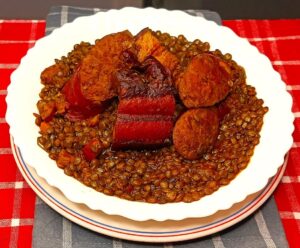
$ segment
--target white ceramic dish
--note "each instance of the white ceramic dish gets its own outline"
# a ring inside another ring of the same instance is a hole
[[[291,111],[292,103],[292,98],[287,92],[279,74],[273,69],[267,57],[259,53],[255,47],[249,44],[247,40],[240,38],[229,29],[217,25],[213,22],[178,11],[159,10],[150,8],[146,9],[125,8],[120,10],[112,10],[104,13],[100,12],[92,16],[78,18],[73,22],[55,30],[52,34],[39,40],[21,61],[20,65],[12,75],[7,97],[7,110],[6,119],[10,126],[10,134],[14,137],[15,143],[21,150],[25,161],[36,169],[38,175],[46,179],[49,184],[60,189],[69,200],[78,203],[83,203],[92,209],[99,210],[112,215],[120,215],[135,220],[142,221],[152,219],[161,221],[170,219],[177,220],[192,217],[203,217],[211,215],[217,211],[230,208],[234,203],[241,202],[249,195],[259,191],[265,187],[269,179],[274,176],[284,160],[284,156],[291,146],[294,116]],[[247,82],[255,87],[259,98],[263,99],[269,111],[265,116],[261,136],[260,144],[255,148],[255,152],[248,167],[243,171],[227,186],[221,188],[216,192],[194,203],[151,204],[129,201],[105,195],[83,185],[74,179],[65,175],[36,143],[38,135],[38,128],[34,123],[33,112],[37,112],[36,105],[39,93],[42,87],[39,77],[42,70],[53,63],[55,58],[59,58],[71,50],[74,44],[84,41],[92,42],[96,39],[107,34],[127,29],[135,34],[144,27],[148,27],[175,35],[184,34],[190,41],[198,38],[211,44],[212,49],[218,48],[224,53],[231,53],[234,59],[245,68],[247,75]]]
[[[233,205],[230,209],[218,211],[214,214],[207,217],[197,218],[192,218],[176,221],[173,220],[159,221],[150,220],[146,221],[136,221],[115,215],[107,215],[101,211],[93,210],[82,204],[72,202],[65,197],[60,190],[50,185],[42,178],[37,175],[35,169],[24,162],[21,151],[14,144],[13,138],[11,144],[14,157],[21,172],[25,179],[31,187],[43,201],[56,211],[65,217],[78,224],[93,231],[117,238],[138,241],[155,243],[160,242],[172,242],[193,239],[210,235],[225,229],[244,219],[260,207],[269,197],[273,192],[278,184],[285,170],[287,159],[283,165],[279,168],[275,176],[269,180],[265,188],[260,191],[248,196],[242,201]]]

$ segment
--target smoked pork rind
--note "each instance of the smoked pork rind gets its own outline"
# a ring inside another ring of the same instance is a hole
[[[171,53],[166,47],[162,45],[158,38],[156,37],[154,32],[148,28],[145,28],[135,36],[134,49],[136,50],[137,58],[139,62],[143,62],[147,57],[151,56],[158,60],[162,65],[172,73],[179,64],[179,61],[175,54]]]

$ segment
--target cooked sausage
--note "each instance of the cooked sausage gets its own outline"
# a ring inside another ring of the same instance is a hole
[[[188,108],[193,108],[211,106],[215,104],[225,98],[231,89],[230,70],[229,66],[223,61],[215,55],[208,53],[205,53],[194,56],[191,60],[177,81],[176,84],[178,88],[180,98],[184,104]]]
[[[117,92],[117,87],[112,79],[113,74],[122,66],[121,63],[122,61],[120,57],[122,51],[123,51],[132,45],[133,40],[133,36],[130,32],[126,30],[126,31],[108,35],[97,41],[95,45],[88,54],[82,61],[79,72],[79,79],[81,83],[81,89],[83,96],[88,100],[97,103],[104,101],[116,96]]]
[[[184,114],[180,116],[175,125],[173,132],[173,140],[174,146],[177,152],[182,156],[187,159],[193,160],[194,159],[199,159],[203,153],[211,149],[217,137],[219,130],[219,124],[218,113],[215,107],[205,108],[193,109],[187,110]]]

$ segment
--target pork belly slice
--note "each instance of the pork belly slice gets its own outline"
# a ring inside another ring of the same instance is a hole
[[[113,141],[113,149],[124,148],[153,148],[169,144],[174,122],[175,102],[173,95],[164,95],[166,96],[146,97],[133,97],[129,99],[124,99],[120,100],[118,107],[117,120],[114,128]]]
[[[139,97],[135,97],[130,99],[123,99],[119,102],[118,109],[118,114],[137,115],[154,115],[173,116],[175,109],[175,100],[173,96],[174,95],[164,95],[166,96],[154,97],[147,97],[143,96]]]
[[[128,148],[153,148],[168,144],[170,144],[170,138],[172,134],[173,124],[173,118],[168,117],[164,116],[146,115],[119,115],[116,122],[114,129],[113,138],[113,149]]]
[[[169,144],[172,133],[174,122],[175,100],[173,95],[164,95],[166,96],[144,97],[133,97],[129,99],[127,98],[120,100],[117,111],[117,120],[114,128],[113,141],[113,149],[124,148],[154,148]]]
[[[175,108],[175,100],[173,94],[173,88],[168,71],[154,58],[150,57],[138,66],[135,65],[133,68],[120,71],[116,76],[119,84],[119,103],[117,113],[117,120],[114,128],[113,139],[113,148],[151,148],[169,144],[172,133]]]

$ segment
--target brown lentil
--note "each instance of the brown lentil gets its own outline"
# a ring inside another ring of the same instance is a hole
[[[102,113],[87,120],[79,121],[71,121],[62,115],[57,115],[49,122],[51,129],[45,133],[41,133],[37,140],[38,145],[48,152],[50,158],[56,160],[59,167],[63,168],[66,175],[74,177],[86,185],[98,191],[108,195],[114,195],[128,200],[143,201],[150,203],[187,202],[197,201],[203,196],[211,194],[221,186],[229,184],[241,170],[246,168],[254,151],[254,147],[259,143],[260,133],[263,122],[263,116],[269,109],[263,106],[263,101],[257,98],[255,88],[246,84],[244,69],[235,62],[230,54],[223,55],[220,50],[210,51],[228,63],[232,71],[233,88],[231,93],[223,103],[231,110],[224,117],[220,125],[220,132],[213,149],[198,160],[186,160],[177,153],[172,145],[168,147],[152,150],[138,150],[115,151],[110,149],[112,132],[116,117],[117,102],[115,101]],[[61,71],[53,80],[55,84],[45,84],[40,93],[41,101],[48,101],[60,97],[60,90],[73,73],[83,57],[87,54],[92,46],[88,43],[83,42],[74,46],[73,51],[60,59],[55,60]],[[165,46],[178,57],[183,68],[193,55],[209,51],[209,43],[197,39],[191,43],[182,35],[175,37],[157,30],[156,35]],[[83,146],[93,138],[99,138],[105,150],[99,157],[88,162],[84,158],[82,151]],[[180,103],[176,105],[176,117],[185,109]],[[67,154],[73,158],[69,161],[59,160],[61,154]],[[42,121],[40,115],[34,113],[36,125],[40,126]]]

